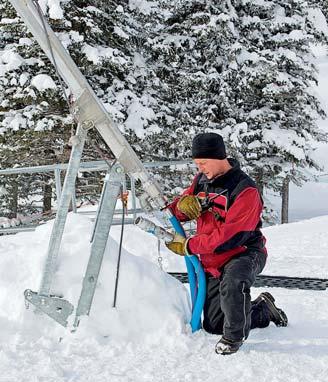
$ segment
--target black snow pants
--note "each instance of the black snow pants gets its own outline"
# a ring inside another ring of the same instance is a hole
[[[207,290],[204,308],[204,314],[203,327],[207,332],[215,334],[222,334],[228,339],[237,341],[247,339],[250,329],[267,327],[270,322],[269,313],[265,304],[261,302],[256,304],[251,302],[250,289],[255,280],[256,276],[263,270],[266,260],[266,255],[262,252],[254,250],[247,250],[247,251],[233,258],[224,266],[220,277],[216,278],[209,274],[206,274],[207,282]]]

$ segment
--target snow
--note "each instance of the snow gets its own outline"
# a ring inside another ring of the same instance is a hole
[[[327,21],[321,10],[318,8],[309,8],[308,11],[308,16],[309,18],[315,26],[317,30],[318,31],[327,36],[328,36],[328,28]]]
[[[69,45],[75,42],[77,42],[78,43],[83,41],[85,37],[78,32],[76,31],[69,31],[69,33],[66,32],[58,33],[57,36],[64,47],[67,49]]]
[[[255,52],[250,53],[247,51],[243,49],[239,55],[237,56],[237,60],[239,64],[242,64],[248,61],[252,63],[258,62],[259,60],[259,55]]]
[[[137,10],[141,13],[147,15],[149,15],[157,10],[158,7],[157,2],[155,2],[144,0],[129,0],[129,9],[132,10]]]
[[[9,49],[2,51],[0,49],[0,76],[4,76],[7,72],[18,69],[24,62],[24,59],[18,54],[14,52]]]
[[[51,19],[58,20],[63,19],[64,17],[63,11],[60,5],[61,0],[39,0],[39,4],[44,14],[48,13],[48,14]]]
[[[86,56],[88,60],[93,62],[95,64],[99,64],[103,58],[111,59],[114,63],[122,64],[122,65],[126,63],[126,61],[123,57],[119,56],[120,52],[116,49],[110,48],[111,47],[106,48],[102,47],[93,47],[87,44],[85,44],[82,49],[82,51]]]
[[[131,255],[127,250],[123,250],[122,255],[117,304],[117,309],[102,309],[106,306],[111,307],[113,302],[113,295],[115,279],[118,248],[117,243],[111,238],[108,243],[106,258],[103,265],[103,271],[99,280],[98,297],[93,308],[95,320],[82,320],[81,331],[87,330],[95,335],[105,335],[115,339],[128,338],[140,339],[161,331],[167,332],[173,326],[181,331],[190,313],[189,301],[185,288],[178,282],[164,273],[157,267],[142,258]],[[19,321],[21,316],[25,309],[21,302],[21,288],[38,289],[44,260],[51,231],[52,223],[37,228],[36,233],[6,237],[1,241],[0,250],[4,254],[9,246],[15,255],[2,257],[1,278],[1,291],[8,289],[19,293],[2,293],[0,297],[1,306],[9,305],[13,308],[10,313],[11,319]],[[92,224],[89,219],[78,215],[70,214],[68,222],[69,228],[64,236],[61,248],[60,260],[53,290],[55,294],[64,294],[68,300],[76,304],[79,297],[79,290],[91,247],[89,241],[92,231]],[[14,268],[21,264],[22,272]],[[14,259],[15,267],[9,266]],[[163,321],[163,315],[168,316],[167,320]],[[159,292],[157,285],[162,285]],[[48,319],[43,323],[48,326]],[[19,238],[23,240],[23,245]]]
[[[48,89],[56,89],[57,86],[56,85],[52,78],[48,75],[44,74],[41,74],[34,76],[31,81],[31,85],[35,87],[39,92],[44,91]]]
[[[19,80],[20,86],[24,86],[24,84],[28,81],[29,77],[29,73],[25,72],[21,74],[19,78]]]
[[[142,104],[144,103],[148,103],[146,96],[141,99],[136,99],[132,101],[128,109],[128,117],[125,123],[126,128],[133,130],[136,134],[141,139],[145,137],[145,126],[148,132],[150,131],[155,133],[159,133],[161,131],[158,125],[152,124],[148,127],[150,121],[155,117],[155,112],[149,107]]]
[[[3,24],[13,24],[18,22],[19,20],[19,18],[17,17],[12,19],[10,18],[1,18],[0,23]]]
[[[129,35],[124,32],[120,27],[115,26],[114,29],[114,33],[119,36],[125,39],[129,39]]]
[[[270,274],[279,275],[291,276],[318,277],[327,278],[328,274],[328,241],[326,240],[328,223],[328,215],[307,220],[284,225],[268,227],[264,230],[268,240],[268,250],[270,254]]]
[[[273,324],[268,328],[254,330],[239,352],[229,357],[217,356],[213,350],[218,337],[201,331],[192,334],[189,327],[190,310],[187,289],[157,266],[157,239],[131,225],[125,226],[117,303],[117,308],[112,308],[120,226],[112,227],[90,316],[82,317],[80,326],[75,333],[71,333],[47,317],[33,313],[33,308],[25,309],[22,292],[27,288],[38,290],[44,260],[53,222],[49,222],[33,232],[1,237],[0,243],[0,302],[1,342],[0,361],[1,381],[59,381],[68,382],[105,381],[227,381],[310,381],[327,382],[328,346],[328,316],[327,291],[307,291],[270,288],[278,304],[286,310],[291,324],[286,328],[276,328]],[[281,274],[295,276],[328,277],[328,239],[327,234],[328,216],[300,222],[266,228],[264,232],[268,240],[269,258],[264,274]],[[76,306],[90,247],[89,241],[93,224],[88,217],[71,213],[68,217],[52,291],[63,295]],[[185,271],[183,259],[171,253],[162,245],[161,250],[166,271]],[[264,289],[253,289],[254,298]]]
[[[49,17],[52,19],[58,20],[59,19],[63,19],[64,17],[62,8],[60,6],[60,0],[48,0],[49,13]]]
[[[303,140],[305,144],[305,140],[299,136],[294,131],[290,130],[285,130],[278,128],[275,130],[265,130],[263,133],[263,142],[266,142],[270,147],[274,142],[277,147],[282,148],[287,148],[292,155],[299,160],[306,158],[302,147]],[[296,147],[295,143],[299,143],[300,147]]]
[[[0,134],[1,134],[5,133],[7,129],[10,130],[17,131],[21,129],[23,129],[27,127],[27,122],[25,118],[23,118],[21,114],[17,114],[11,115],[13,114],[8,114],[8,115],[3,121],[3,126],[7,126],[4,128],[0,128]]]
[[[119,4],[116,8],[116,11],[120,13],[124,13],[124,8],[120,5]]]
[[[34,43],[33,42],[30,38],[20,38],[19,41],[19,45],[23,45],[30,46]]]
[[[17,226],[21,224],[21,222],[19,218],[12,218],[0,217],[0,228],[6,228],[13,227]],[[0,196],[2,193],[0,189],[0,191]]]

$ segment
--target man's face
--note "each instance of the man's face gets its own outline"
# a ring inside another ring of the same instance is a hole
[[[194,159],[194,163],[195,163],[199,171],[203,173],[209,179],[211,179],[219,175],[220,175],[224,174],[226,170],[225,161],[226,160],[212,159]]]

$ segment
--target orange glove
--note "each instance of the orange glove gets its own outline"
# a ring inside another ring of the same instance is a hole
[[[173,240],[167,243],[165,243],[167,247],[168,248],[172,251],[181,256],[184,256],[189,254],[187,250],[187,242],[188,240],[181,235],[177,233],[175,233]]]
[[[182,196],[177,204],[177,209],[184,214],[191,220],[196,219],[201,215],[202,209],[199,199],[196,196],[192,195],[186,195]]]

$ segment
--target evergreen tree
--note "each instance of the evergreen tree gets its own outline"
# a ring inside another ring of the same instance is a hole
[[[71,121],[62,113],[65,108],[65,103],[61,94],[53,79],[57,77],[37,45],[28,33],[23,23],[17,16],[11,5],[6,1],[0,5],[0,12],[2,16],[0,27],[0,85],[1,89],[0,102],[0,147],[1,151],[0,164],[1,168],[47,164],[57,161],[65,138],[66,126],[71,126]],[[34,194],[42,192],[45,185],[49,183],[49,177],[34,175],[33,177],[19,176],[1,179],[2,186],[6,189],[5,197],[1,199],[0,208],[10,216],[15,216],[18,211],[18,202],[30,205],[34,212]]]
[[[190,137],[208,128],[215,128],[224,119],[222,103],[228,108],[228,100],[222,96],[224,85],[221,80],[221,74],[228,64],[226,60],[228,48],[235,39],[232,22],[233,14],[233,9],[224,2],[220,3],[212,1],[188,1],[175,2],[175,7],[169,8],[170,2],[165,4],[171,13],[166,12],[167,16],[163,21],[163,25],[157,29],[149,43],[151,51],[150,62],[153,66],[160,81],[158,91],[158,95],[168,111],[162,120],[162,125],[163,130],[159,136],[155,138],[162,153],[163,157],[180,158],[190,157]]]
[[[327,139],[317,126],[316,120],[324,116],[324,112],[312,89],[317,80],[310,44],[322,41],[323,35],[308,16],[307,3],[301,0],[255,2],[247,1],[234,1],[238,22],[239,39],[232,47],[231,54],[234,58],[234,62],[224,74],[225,80],[230,83],[230,100],[233,111],[230,115],[234,126],[230,136],[231,148],[256,179],[260,187],[264,186],[274,190],[280,190],[287,175],[294,183],[298,184],[307,179],[307,169],[320,167],[313,157],[314,143]]]
[[[224,95],[224,84],[221,79],[221,73],[228,64],[226,57],[229,46],[235,38],[233,25],[231,21],[233,17],[233,8],[224,2],[186,0],[175,2],[173,7],[171,1],[159,2],[160,10],[152,14],[152,22],[148,31],[149,37],[143,46],[142,53],[152,81],[147,83],[147,87],[157,102],[153,107],[160,132],[147,135],[140,146],[146,148],[145,153],[149,153],[157,159],[183,159],[190,158],[190,148],[192,137],[199,132],[217,127],[224,118],[223,111],[227,112],[229,104]],[[170,175],[166,169],[165,176],[161,175],[161,184],[166,179],[165,193],[179,193],[183,187],[190,183],[191,173],[190,169],[183,167],[180,175],[175,168]],[[223,102],[227,107],[222,107]],[[136,14],[137,20],[140,15]]]
[[[74,126],[54,68],[41,50],[33,37],[28,33],[24,24],[17,16],[11,5],[6,1],[1,5],[2,23],[0,27],[0,39],[2,48],[1,59],[0,83],[2,87],[0,105],[1,109],[0,122],[1,167],[28,166],[67,162],[69,153],[67,142]],[[54,2],[42,9],[48,20],[62,42],[68,49],[71,55],[99,97],[103,97],[109,86],[119,78],[125,77],[126,67],[124,40],[117,25],[121,13],[118,9],[112,18],[113,9],[119,8],[118,2],[92,1],[75,1],[66,1],[60,6]],[[51,177],[46,176],[46,184],[44,177],[33,175],[29,182],[19,179],[18,196],[10,190],[11,184],[7,178],[2,180],[8,198],[15,198],[15,203],[2,198],[3,211],[13,211],[13,206],[17,204],[17,199],[25,195],[32,196],[40,193],[40,185],[44,188],[52,182]],[[99,159],[99,152],[108,157],[108,150],[97,133],[92,130],[84,151],[84,160]],[[88,199],[99,196],[100,188],[99,175],[87,174],[78,180],[77,188]],[[17,188],[16,177],[13,186]],[[49,195],[49,186],[45,192]],[[103,10],[94,5],[99,5]]]
[[[316,23],[318,12],[303,0],[273,1],[228,0],[221,2],[198,0],[161,1],[155,2],[88,0],[69,0],[61,3],[51,3],[43,9],[57,34],[121,130],[142,160],[184,159],[190,155],[191,136],[206,129],[217,131],[225,137],[231,153],[239,159],[248,172],[257,179],[259,186],[279,190],[286,176],[296,183],[306,179],[306,169],[319,167],[312,157],[313,145],[326,138],[317,128],[315,119],[325,114],[310,87],[317,81],[309,45],[328,38]],[[54,69],[6,0],[0,7],[3,16],[0,26],[0,131],[1,167],[44,164],[58,162],[69,154],[65,146],[73,124]],[[86,146],[84,159],[98,159],[112,155],[96,131],[92,131]],[[178,184],[185,186],[190,180],[190,170],[183,167],[180,179],[175,173],[164,177],[162,172],[153,173],[165,184],[164,191],[179,192]],[[98,191],[99,176],[87,175],[79,180],[80,193],[92,199]],[[38,190],[44,180],[34,177],[29,189]],[[91,188],[82,190],[84,184]]]

